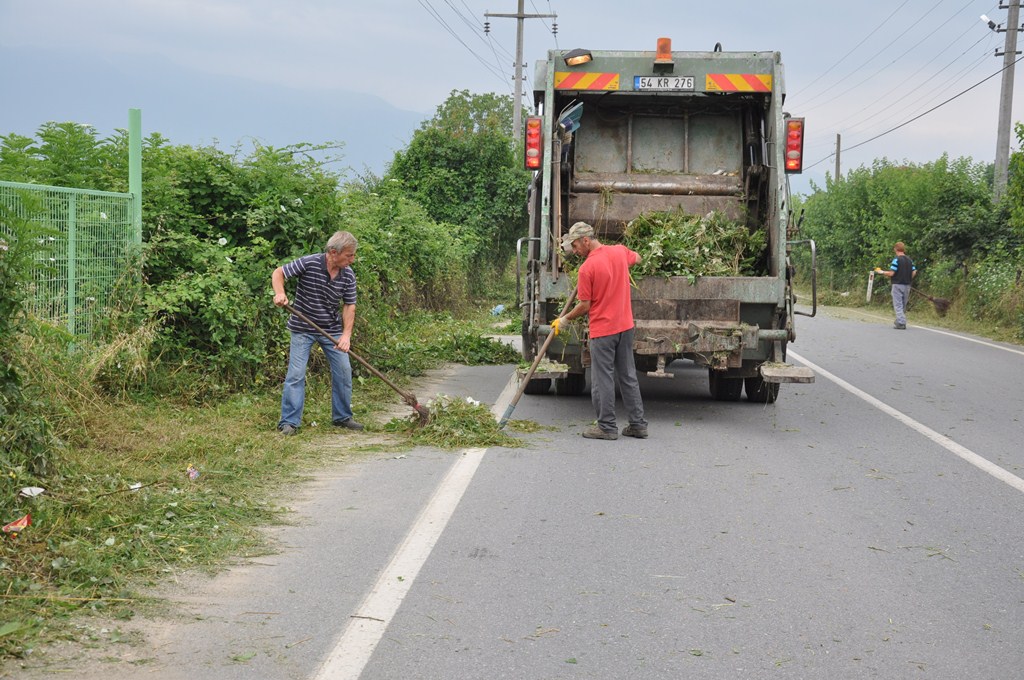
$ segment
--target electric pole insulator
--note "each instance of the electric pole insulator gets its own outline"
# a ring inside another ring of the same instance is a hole
[[[513,14],[492,13],[486,12],[485,17],[489,18],[496,17],[517,19],[516,44],[516,54],[513,66],[515,72],[513,76],[515,87],[513,98],[513,137],[517,144],[520,142],[523,133],[521,121],[522,109],[522,84],[526,79],[521,70],[526,66],[522,59],[523,47],[523,38],[524,20],[528,19],[545,18],[557,19],[557,14],[528,14],[524,12],[524,0],[517,0],[517,12]],[[485,25],[485,31],[489,29],[489,20]]]

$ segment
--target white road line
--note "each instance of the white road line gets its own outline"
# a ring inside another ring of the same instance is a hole
[[[1018,354],[1024,356],[1024,351],[969,337],[961,334],[926,326],[908,323],[908,327],[944,335],[966,341],[972,342],[993,348]],[[846,311],[858,313],[862,317],[877,320],[883,322],[888,322],[888,318],[875,315],[871,313],[845,307]]]
[[[924,330],[983,345],[989,347],[1015,353],[1024,356],[1024,351],[1019,350],[976,339],[959,334],[924,326],[920,326],[914,325],[913,328]]]
[[[343,634],[316,676],[316,680],[355,680],[359,677],[390,622],[410,589],[464,493],[484,456],[486,449],[465,449],[461,458],[454,464],[424,508],[387,567],[383,570],[374,586],[352,616]]]
[[[501,420],[505,410],[518,390],[519,386],[519,379],[517,371],[513,370],[507,383],[498,397],[491,409],[492,413],[497,420]]]
[[[946,436],[934,431],[892,407],[811,362],[789,349],[788,355],[815,371],[815,373],[822,376],[923,435],[972,465],[1002,481],[1019,491],[1024,492],[1024,480],[971,451]]]

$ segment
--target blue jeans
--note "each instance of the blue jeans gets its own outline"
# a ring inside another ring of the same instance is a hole
[[[332,422],[344,421],[352,417],[351,403],[352,389],[352,373],[348,354],[339,350],[329,341],[320,335],[291,332],[291,338],[288,368],[283,389],[279,427],[288,424],[298,428],[301,423],[305,397],[306,371],[311,348],[315,341],[320,344],[330,364],[332,392]]]

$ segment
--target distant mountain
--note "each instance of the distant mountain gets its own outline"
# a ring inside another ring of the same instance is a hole
[[[253,138],[266,145],[284,146],[300,142],[321,143],[335,141],[344,142],[343,162],[359,174],[366,169],[381,175],[397,150],[404,148],[419,125],[433,114],[399,110],[376,96],[344,91],[309,91],[265,85],[253,81],[186,70],[159,58],[112,61],[56,50],[0,47],[0,90],[4,103],[0,110],[0,134],[16,133],[32,137],[42,124],[49,121],[90,123],[103,135],[128,125],[128,108],[141,108],[143,136],[158,132],[176,144],[202,145],[214,144],[227,151],[240,144],[243,154],[251,148]]]

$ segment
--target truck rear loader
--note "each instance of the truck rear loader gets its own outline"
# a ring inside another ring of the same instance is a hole
[[[536,67],[534,100],[537,114],[524,121],[525,167],[535,171],[528,196],[529,235],[519,241],[518,295],[522,313],[523,355],[534,360],[575,283],[559,240],[576,221],[588,222],[602,243],[621,242],[631,221],[646,213],[720,214],[753,232],[762,231],[766,245],[752,271],[730,276],[639,276],[632,287],[637,370],[654,377],[673,377],[667,366],[680,358],[707,367],[710,394],[716,400],[739,401],[744,390],[749,400],[774,403],[782,382],[813,382],[811,370],[785,363],[787,344],[795,340],[794,316],[816,314],[814,242],[794,240],[798,232],[790,202],[789,173],[802,170],[804,121],[784,113],[784,73],[779,52],[672,51],[670,39],[660,38],[656,51],[552,51]],[[557,395],[582,393],[589,360],[586,333],[562,333],[549,343],[547,354],[555,369],[538,375],[525,386],[526,393],[544,393],[554,386]],[[790,254],[793,247],[810,247],[812,259],[811,312],[797,311]]]

